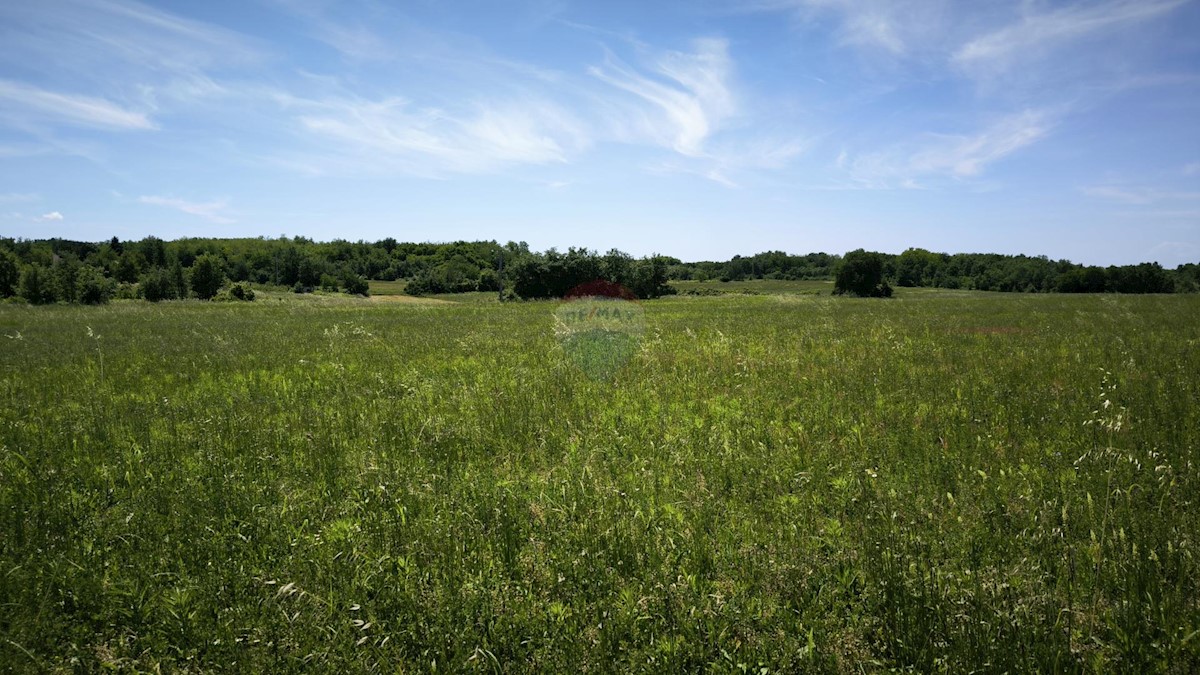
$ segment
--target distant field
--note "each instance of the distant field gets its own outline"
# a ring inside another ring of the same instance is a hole
[[[253,304],[119,302],[105,307],[0,305],[0,671],[498,672],[1200,672],[1200,404],[1200,296],[1081,296],[912,292],[891,300],[862,300],[775,290],[797,282],[743,282],[764,295],[670,298],[642,303],[645,328],[628,364],[610,380],[587,378],[555,338],[555,302],[396,302],[372,281],[373,299],[266,292]]]
[[[387,281],[371,280],[369,283],[369,291],[372,296],[388,296],[403,295],[405,286],[407,282],[403,280],[393,281]]]
[[[671,285],[681,292],[702,290],[711,292],[715,291],[724,293],[771,294],[806,294],[831,293],[833,289],[833,282],[820,280],[804,280],[796,281],[763,279],[765,280],[754,280],[722,282],[718,280],[700,281],[672,281]]]

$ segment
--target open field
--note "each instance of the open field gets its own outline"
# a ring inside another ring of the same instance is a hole
[[[0,671],[297,671],[694,672],[1055,671],[1194,672],[1200,668],[1200,478],[1200,296],[1071,296],[904,292],[887,302],[795,294],[682,296],[644,303],[645,330],[630,363],[610,380],[584,376],[554,339],[554,303],[409,303],[340,298],[311,301],[267,294],[256,303],[115,303],[105,307],[0,305]]]
[[[834,288],[832,280],[786,280],[754,279],[754,280],[722,282],[718,280],[696,281],[672,281],[671,285],[681,293],[695,292],[708,293],[753,294],[830,294]]]

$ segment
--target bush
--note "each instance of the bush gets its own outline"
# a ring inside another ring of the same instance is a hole
[[[502,282],[500,275],[494,270],[490,268],[485,268],[480,271],[479,278],[477,284],[477,290],[482,291],[500,291]]]
[[[48,304],[56,301],[54,286],[51,282],[51,277],[48,271],[39,264],[28,265],[22,272],[18,284],[18,294],[31,304]]]
[[[217,295],[213,297],[213,301],[220,302],[250,302],[255,300],[255,293],[246,283],[238,282],[220,291]]]
[[[338,282],[331,274],[322,274],[320,278],[320,286],[321,290],[326,292],[335,293],[338,291]]]
[[[213,298],[225,282],[225,276],[220,259],[212,254],[205,254],[196,259],[191,269],[191,290],[198,298],[207,300]]]
[[[20,279],[20,275],[21,271],[19,258],[9,250],[5,249],[0,249],[0,297],[9,297],[16,293]]]
[[[342,284],[348,294],[364,296],[369,296],[369,282],[361,276],[354,273],[349,273],[342,279]]]
[[[460,261],[450,261],[419,273],[406,286],[406,293],[413,295],[472,292],[477,290],[481,273],[479,269],[467,263]]]
[[[113,297],[123,300],[134,300],[140,298],[140,293],[137,283],[119,282],[113,281],[117,283]]]
[[[835,294],[851,294],[863,297],[891,297],[893,289],[883,280],[883,258],[881,254],[858,249],[845,255],[837,271],[835,281]]]
[[[86,266],[80,272],[77,280],[78,286],[78,299],[80,303],[92,305],[105,304],[112,298],[116,290],[114,280],[105,277],[101,271],[94,267]]]
[[[152,302],[158,302],[164,300],[172,300],[177,298],[177,292],[175,283],[168,271],[162,268],[155,268],[140,276],[138,284],[140,293],[145,300]]]

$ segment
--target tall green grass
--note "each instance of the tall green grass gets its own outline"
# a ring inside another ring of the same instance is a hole
[[[303,302],[119,304],[101,308],[0,306],[0,669],[24,672],[115,669],[127,671],[853,672],[891,670],[922,672],[1193,672],[1200,668],[1197,466],[1200,418],[1200,297],[1009,296],[932,293],[882,301],[790,296],[682,297],[645,303],[645,332],[629,363],[608,380],[587,377],[553,338],[553,303],[431,305]]]

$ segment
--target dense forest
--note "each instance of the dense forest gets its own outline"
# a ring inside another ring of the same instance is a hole
[[[192,297],[223,300],[253,299],[252,285],[287,288],[299,293],[318,291],[367,295],[370,280],[406,280],[409,294],[431,294],[479,291],[502,292],[509,298],[559,298],[578,284],[601,278],[624,285],[640,298],[651,298],[673,293],[671,280],[833,279],[844,257],[825,253],[795,255],[774,251],[718,262],[684,262],[668,256],[633,257],[616,249],[603,254],[586,249],[534,252],[523,242],[402,243],[390,238],[371,243],[337,240],[322,243],[305,238],[205,239],[164,240],[154,237],[122,242],[116,238],[98,243],[55,240],[0,239],[0,297],[38,304],[57,302],[103,303],[113,298],[141,298],[152,301]],[[897,255],[879,254],[885,279],[894,285],[1019,292],[1093,292],[1148,293],[1195,292],[1200,289],[1200,264],[1187,264],[1170,271],[1153,262],[1124,266],[1096,267],[1021,255],[936,253],[914,248]]]

